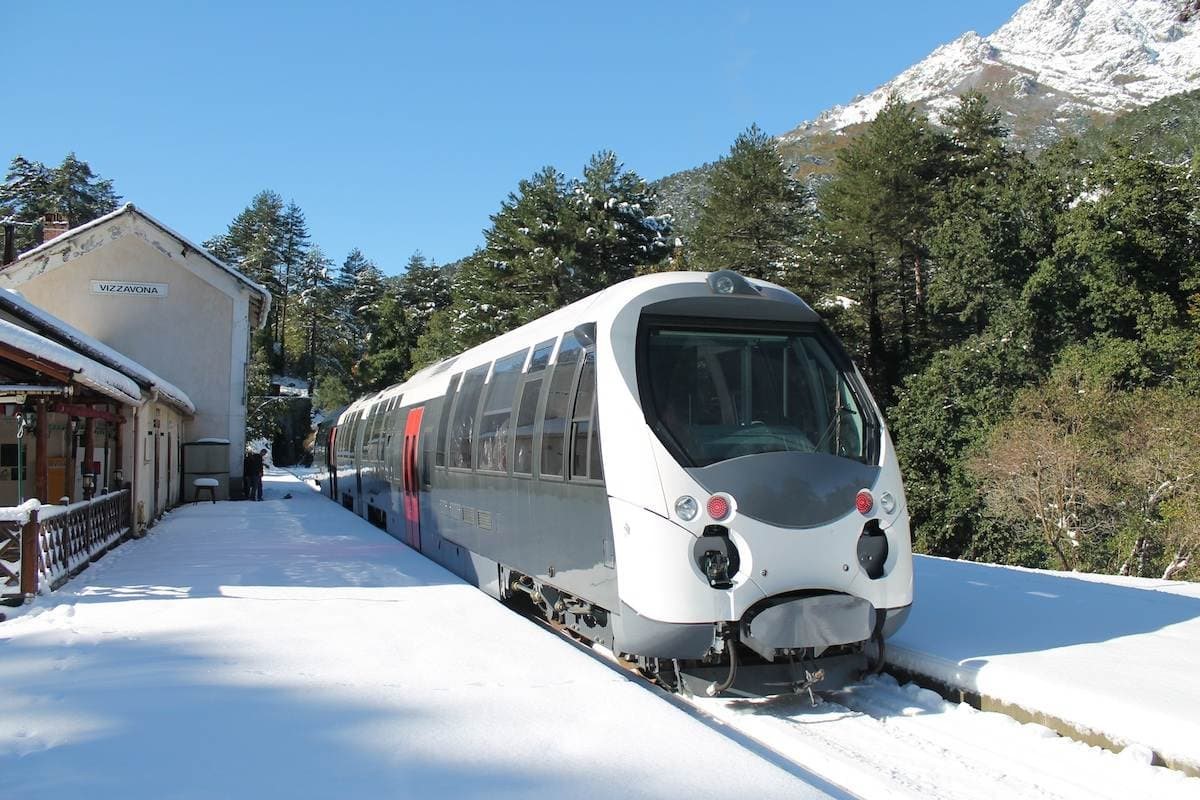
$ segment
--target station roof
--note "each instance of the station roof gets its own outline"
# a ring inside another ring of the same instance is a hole
[[[63,373],[67,381],[80,384],[120,403],[128,405],[140,405],[142,401],[141,389],[133,380],[119,372],[48,338],[4,319],[0,319],[0,357],[19,358],[25,365],[36,368],[48,365],[50,371]]]

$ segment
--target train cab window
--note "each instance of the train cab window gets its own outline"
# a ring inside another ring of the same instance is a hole
[[[485,364],[467,371],[464,375],[453,408],[447,447],[447,458],[448,466],[453,468],[472,469],[472,452],[473,436],[478,408],[483,386],[490,364]]]
[[[499,472],[507,472],[509,461],[508,455],[509,431],[517,385],[528,351],[522,350],[495,362],[491,379],[487,385],[480,421],[478,437],[477,469]]]
[[[860,401],[851,370],[839,366],[817,333],[724,329],[661,326],[650,327],[645,338],[643,367],[656,433],[694,466],[704,466],[728,459],[772,451],[822,453],[868,463],[876,425],[870,407]]]
[[[571,394],[582,349],[573,332],[564,334],[557,359],[551,374],[542,422],[541,433],[539,477],[563,477],[566,448],[566,430],[571,409]]]
[[[449,426],[449,418],[454,398],[461,378],[461,373],[451,378],[441,405],[439,416],[439,425],[436,440],[436,449],[435,460],[436,466],[445,466],[447,462],[446,453],[446,445]]]
[[[589,456],[589,450],[593,437],[593,419],[595,407],[595,353],[590,351],[585,354],[578,381],[572,418],[572,436],[571,477],[585,479],[592,477],[599,479],[601,475],[589,475],[592,461]]]

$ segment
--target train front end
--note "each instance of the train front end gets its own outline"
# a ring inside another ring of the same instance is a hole
[[[883,642],[905,620],[913,595],[910,528],[898,462],[880,412],[840,343],[807,305],[787,290],[724,271],[644,297],[635,310],[617,316],[612,331],[613,368],[631,385],[635,409],[611,398],[605,452],[629,467],[608,472],[621,601],[614,627],[615,648],[651,666],[663,660],[727,661],[748,650],[764,662],[811,661],[830,654],[861,651],[867,641]],[[638,459],[653,463],[654,476],[633,463]]]

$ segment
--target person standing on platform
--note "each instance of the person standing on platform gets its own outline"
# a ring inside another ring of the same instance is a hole
[[[252,453],[248,455],[245,469],[245,473],[249,482],[248,499],[259,501],[263,500],[263,480],[264,464],[267,451],[265,447],[258,453]]]
[[[243,477],[242,481],[243,487],[243,496],[247,499],[252,499],[254,466],[256,455],[252,450],[248,449],[244,452],[243,465]]]

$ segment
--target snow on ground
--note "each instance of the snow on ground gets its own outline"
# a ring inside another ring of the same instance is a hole
[[[895,800],[934,800],[1034,798],[1064,800],[1151,798],[1158,800],[1189,800],[1200,796],[1200,780],[1163,767],[1151,766],[1139,752],[1117,754],[1063,737],[1038,724],[1021,724],[1005,714],[978,711],[966,704],[948,703],[935,693],[912,684],[902,686],[886,674],[826,695],[814,709],[805,696],[782,696],[766,699],[697,698],[692,701],[697,708],[862,797]]]
[[[915,595],[912,614],[903,628],[888,643],[888,662],[1027,709],[1040,711],[1129,745],[1148,747],[1169,759],[1200,767],[1200,584],[1041,571],[920,557],[915,560]]]
[[[270,474],[264,503],[207,503],[176,509],[144,539],[123,545],[65,587],[0,625],[0,777],[7,797],[197,798],[446,796],[461,797],[816,797],[839,790],[805,784],[801,771],[692,715],[502,606],[289,476]]]

